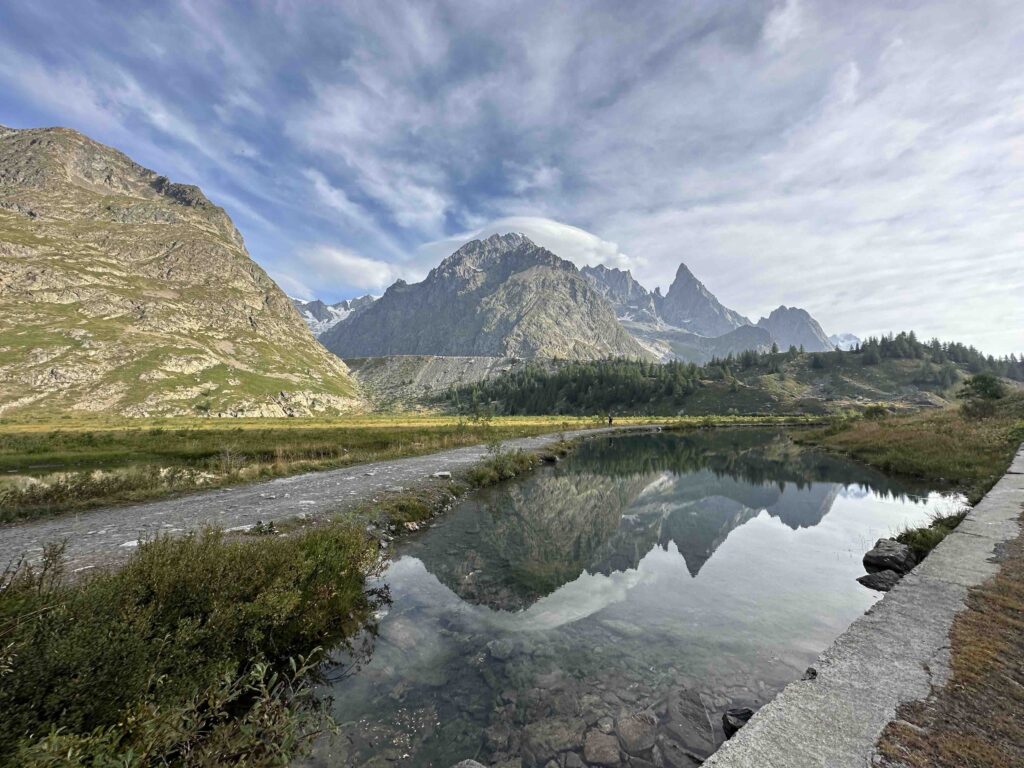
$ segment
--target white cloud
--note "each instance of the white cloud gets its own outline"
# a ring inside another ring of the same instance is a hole
[[[768,14],[763,29],[763,39],[770,49],[781,52],[790,43],[801,35],[804,25],[804,15],[799,0],[784,0]]]
[[[470,236],[517,229],[579,265],[599,262],[628,267],[648,286],[666,285],[682,260],[726,303],[753,317],[780,303],[806,306],[829,330],[865,333],[908,327],[1004,352],[1024,350],[1024,235],[1019,225],[1024,211],[1024,75],[1015,63],[1024,31],[1024,4],[1010,0],[827,3],[796,0],[581,5],[543,3],[338,4],[315,8],[286,0],[255,6],[185,1],[159,14],[142,7],[117,12],[61,0],[13,7],[0,31],[0,80],[6,96],[1,123],[45,119],[83,129],[177,180],[198,182],[239,211],[247,241],[265,266],[325,293],[362,290],[341,281],[375,282],[422,274]],[[309,258],[307,243],[324,243],[369,262]]]
[[[295,281],[305,285],[314,284],[322,293],[324,288],[342,286],[359,291],[380,291],[399,279],[417,279],[422,276],[416,269],[363,256],[346,249],[324,245],[319,245],[300,251],[293,259],[289,273],[302,275]]]
[[[560,168],[540,162],[528,165],[509,162],[505,164],[511,177],[511,185],[514,192],[521,195],[527,192],[539,191],[544,192],[557,188],[561,181],[562,174]]]
[[[320,202],[329,208],[340,213],[347,218],[354,220],[362,220],[367,218],[367,213],[358,205],[349,199],[348,195],[342,190],[331,185],[325,176],[317,170],[308,168],[303,171],[303,175],[310,181]]]
[[[537,244],[580,267],[602,264],[623,269],[635,269],[645,263],[642,259],[632,258],[621,251],[618,245],[583,229],[547,218],[522,216],[496,219],[469,232],[427,243],[417,248],[417,262],[429,269],[470,240],[482,239],[494,234],[517,232],[524,234]]]

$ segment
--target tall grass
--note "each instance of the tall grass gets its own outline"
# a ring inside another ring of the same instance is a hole
[[[949,484],[961,488],[973,504],[1002,476],[1024,438],[1024,396],[1018,393],[1006,397],[997,404],[994,414],[988,418],[972,418],[959,409],[952,408],[909,415],[867,419],[849,419],[835,423],[827,429],[808,433],[798,439],[803,442],[810,442],[841,451],[885,471]]]

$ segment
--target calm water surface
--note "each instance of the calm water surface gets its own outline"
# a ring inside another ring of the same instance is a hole
[[[360,670],[330,686],[341,734],[319,745],[312,765],[449,766],[469,756],[489,764],[546,765],[545,751],[560,751],[557,765],[579,765],[569,752],[583,753],[579,734],[635,719],[656,743],[636,750],[635,766],[646,760],[687,767],[722,741],[721,712],[733,706],[761,706],[804,671],[825,647],[880,596],[858,585],[862,555],[876,539],[961,505],[961,499],[910,487],[840,458],[797,448],[784,433],[737,429],[694,433],[623,436],[587,441],[563,463],[467,499],[428,531],[402,543],[382,578],[394,601],[365,647],[372,654]]]

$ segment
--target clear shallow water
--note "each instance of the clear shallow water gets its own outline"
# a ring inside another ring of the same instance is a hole
[[[686,752],[702,756],[722,740],[721,713],[731,706],[761,706],[805,670],[825,647],[880,596],[854,581],[863,572],[860,559],[875,539],[959,506],[962,500],[905,485],[843,459],[796,448],[783,433],[748,430],[603,438],[586,442],[564,463],[467,499],[430,530],[402,543],[382,579],[393,601],[361,670],[331,686],[342,734],[320,744],[312,764],[447,766],[470,756],[488,764],[545,764],[550,741],[577,742],[584,731],[638,714],[657,740],[658,756],[669,765],[690,765]],[[655,758],[648,747],[638,757]]]

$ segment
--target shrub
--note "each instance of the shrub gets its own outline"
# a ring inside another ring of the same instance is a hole
[[[980,373],[968,379],[956,396],[963,400],[962,409],[965,415],[972,418],[988,418],[994,416],[996,412],[996,401],[1001,400],[1006,394],[1005,386],[997,377],[989,373]]]
[[[342,643],[360,629],[386,594],[365,590],[364,577],[379,566],[378,558],[360,532],[339,525],[288,538],[230,541],[215,531],[145,543],[123,569],[71,585],[63,579],[62,551],[49,548],[40,567],[23,563],[7,570],[0,581],[0,638],[10,642],[0,694],[0,756],[0,765],[136,765],[186,762],[185,755],[205,755],[197,764],[286,764],[282,752],[298,753],[322,718],[308,694],[306,678],[324,658],[319,648]],[[58,755],[82,755],[62,763]]]
[[[538,460],[536,455],[519,450],[513,451],[507,451],[500,449],[491,452],[489,457],[470,470],[468,478],[472,485],[482,487],[494,484],[501,481],[513,478],[520,474],[529,470],[535,466]]]
[[[880,404],[871,404],[866,407],[863,412],[863,417],[867,419],[879,419],[884,418],[888,415],[888,411],[886,407]]]

